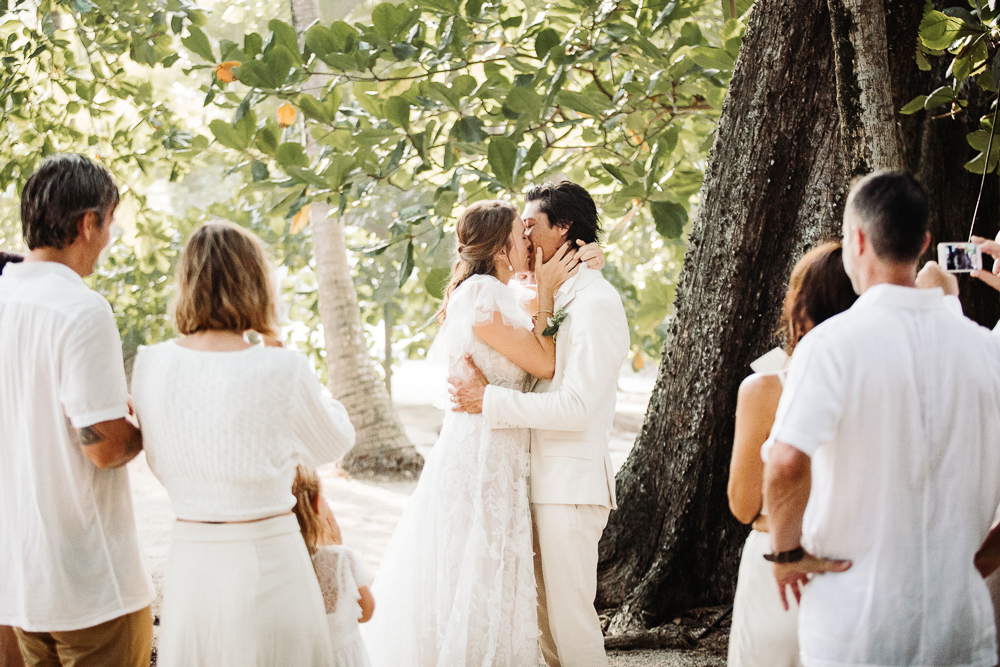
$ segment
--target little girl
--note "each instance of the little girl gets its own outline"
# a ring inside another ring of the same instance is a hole
[[[374,599],[369,589],[373,577],[355,553],[342,545],[341,533],[331,510],[321,495],[320,481],[316,473],[300,465],[297,469],[292,491],[296,498],[295,513],[318,578],[326,607],[335,667],[370,667],[369,657],[359,631],[359,624],[369,621],[374,610]]]

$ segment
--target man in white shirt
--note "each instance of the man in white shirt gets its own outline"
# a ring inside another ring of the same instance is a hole
[[[553,380],[537,382],[530,394],[490,385],[478,369],[466,378],[451,378],[454,398],[461,411],[483,413],[492,429],[531,428],[530,492],[535,543],[535,567],[542,652],[548,667],[603,667],[607,665],[602,629],[594,604],[597,586],[598,544],[615,501],[615,480],[607,439],[614,416],[618,375],[630,348],[630,335],[620,295],[597,271],[580,264],[579,272],[564,283],[556,293],[554,311],[565,316],[557,330],[556,365]],[[600,230],[596,204],[584,188],[565,180],[529,189],[522,217],[534,247],[541,249],[546,262],[567,242],[594,243]],[[539,312],[538,317],[556,317],[551,313]]]
[[[22,194],[21,211],[24,241],[30,250],[23,263],[6,266],[0,284],[0,542],[0,625],[14,626],[27,665],[106,665],[146,667],[151,659],[152,620],[149,607],[154,597],[139,545],[125,464],[142,450],[141,433],[132,423],[119,337],[109,303],[83,284],[109,240],[113,215],[119,200],[117,185],[106,169],[82,155],[57,155],[46,160],[28,181]]]
[[[765,501],[768,507],[775,574],[783,600],[789,592],[801,598],[799,636],[802,659],[806,667],[936,665],[988,667],[997,662],[994,622],[988,592],[972,558],[989,529],[1000,495],[1000,341],[988,331],[951,312],[940,289],[915,289],[917,260],[929,243],[926,194],[909,173],[879,172],[857,182],[848,199],[843,222],[845,267],[860,297],[852,308],[818,326],[796,348],[769,441],[765,445]]]

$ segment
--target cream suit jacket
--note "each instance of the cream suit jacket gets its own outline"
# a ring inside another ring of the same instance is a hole
[[[630,349],[630,335],[620,295],[597,271],[584,266],[557,292],[554,311],[564,309],[567,314],[556,335],[556,365],[553,380],[536,382],[532,394],[500,387],[487,386],[483,402],[483,413],[492,429],[531,428],[530,494],[532,502],[540,504],[591,504],[616,509],[615,480],[608,445],[615,410],[618,375]]]

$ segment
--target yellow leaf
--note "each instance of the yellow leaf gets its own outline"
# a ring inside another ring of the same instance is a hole
[[[241,61],[227,61],[216,66],[214,70],[215,76],[224,83],[229,83],[239,80],[233,71],[233,67],[237,67],[241,65]]]
[[[277,119],[280,128],[286,128],[294,123],[296,116],[296,112],[293,106],[286,102],[279,107],[277,111]]]
[[[307,204],[294,215],[291,230],[290,230],[292,234],[297,234],[304,228],[309,221],[309,216],[311,204]]]

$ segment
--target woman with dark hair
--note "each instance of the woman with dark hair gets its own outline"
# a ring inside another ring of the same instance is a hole
[[[785,341],[785,350],[773,350],[750,366],[756,371],[742,382],[738,393],[734,442],[728,487],[730,509],[739,521],[754,526],[744,546],[739,573],[729,645],[728,666],[733,667],[794,667],[800,665],[797,634],[798,610],[785,611],[781,604],[770,565],[762,556],[771,551],[768,536],[767,514],[762,494],[764,465],[759,450],[770,434],[782,389],[786,363],[799,341],[815,326],[850,307],[858,298],[845,271],[840,244],[831,242],[810,250],[793,269],[783,306],[780,331]]]
[[[4,268],[7,264],[14,263],[18,263],[23,261],[24,257],[20,254],[12,253],[4,251],[0,251],[0,274],[2,274]]]
[[[491,430],[483,415],[447,412],[440,436],[426,462],[418,484],[388,546],[372,590],[380,608],[361,630],[374,667],[472,666],[519,667],[538,663],[535,579],[527,482],[529,431],[525,429]],[[469,206],[456,220],[457,258],[439,317],[441,327],[431,355],[446,363],[451,374],[466,372],[465,359],[469,356],[494,384],[527,392],[533,378],[552,378],[555,367],[555,340],[543,334],[547,317],[533,318],[507,282],[517,273],[532,270],[532,253],[523,222],[512,204],[500,201],[479,201]],[[541,248],[535,254],[534,268],[537,285],[537,313],[553,312],[554,295],[577,260],[565,245],[547,264],[541,262]]]

